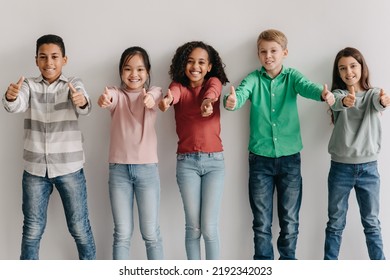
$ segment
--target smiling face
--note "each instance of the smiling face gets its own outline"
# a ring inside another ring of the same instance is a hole
[[[362,88],[360,82],[361,77],[362,73],[362,67],[360,63],[353,57],[351,56],[347,56],[349,57],[341,57],[339,61],[338,62],[338,69],[340,77],[346,85],[349,90],[352,87],[354,87],[355,91],[359,91],[363,89]]]
[[[135,53],[131,58],[127,59],[126,63],[124,64],[122,69],[121,76],[122,81],[126,86],[127,90],[141,90],[143,87],[149,76],[149,74],[145,66],[141,55]]]
[[[261,64],[266,70],[270,77],[276,77],[280,72],[282,68],[283,59],[287,56],[288,52],[287,48],[283,49],[281,45],[274,41],[260,40],[258,47],[258,57]]]
[[[193,87],[202,86],[205,77],[212,67],[212,65],[209,61],[209,57],[207,51],[201,48],[196,48],[189,54],[185,70],[185,73],[189,80],[189,85]]]
[[[58,79],[62,72],[62,68],[67,62],[67,57],[63,55],[61,50],[59,46],[55,44],[43,44],[39,47],[36,58],[36,63],[43,77],[47,82],[52,83]]]

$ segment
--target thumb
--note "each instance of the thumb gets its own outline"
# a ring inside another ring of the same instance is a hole
[[[17,83],[18,90],[19,89],[20,89],[25,78],[24,78],[22,75]]]
[[[109,90],[107,86],[105,88],[104,95],[109,96]]]
[[[144,89],[143,87],[142,92],[143,97],[146,97],[147,93],[145,87]]]
[[[352,85],[351,89],[350,94],[354,96],[355,96],[355,89]]]
[[[106,86],[103,94],[106,98],[110,100],[111,99],[111,95],[109,91],[109,88]]]
[[[69,82],[68,84],[70,89],[71,93],[76,93],[77,91],[75,87],[74,87],[72,83]]]
[[[231,86],[231,89],[230,94],[232,97],[236,97],[236,94],[234,86]]]
[[[170,89],[168,89],[167,97],[171,100],[173,97]]]
[[[323,90],[326,92],[328,92],[328,89],[327,84],[324,84]]]
[[[208,98],[204,99],[204,105],[206,106],[210,106],[210,105],[218,100],[218,98]]]
[[[384,89],[381,89],[380,92],[380,97],[385,96],[385,94]]]

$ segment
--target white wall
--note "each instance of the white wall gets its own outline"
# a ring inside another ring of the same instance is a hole
[[[333,59],[339,49],[350,45],[360,49],[365,56],[371,71],[373,85],[384,87],[390,94],[390,82],[387,69],[390,59],[388,29],[390,25],[390,1],[372,0],[364,3],[354,0],[332,0],[312,1],[308,0],[282,1],[248,0],[208,0],[186,1],[181,0],[147,1],[115,0],[109,1],[5,0],[0,3],[1,14],[0,21],[0,88],[4,93],[10,82],[16,82],[20,76],[35,76],[39,74],[34,62],[36,38],[50,32],[62,36],[65,42],[69,59],[63,73],[82,77],[95,106],[90,116],[79,119],[85,137],[86,171],[90,217],[96,241],[98,259],[111,259],[111,250],[113,225],[107,190],[108,165],[107,160],[110,117],[108,112],[98,107],[96,101],[106,85],[119,85],[118,66],[120,54],[128,46],[139,45],[149,50],[152,64],[152,84],[162,86],[165,91],[169,83],[168,69],[175,49],[186,41],[203,40],[217,49],[226,65],[226,71],[231,82],[224,90],[225,94],[231,84],[236,86],[245,75],[259,66],[256,54],[256,38],[263,29],[276,28],[284,31],[289,40],[289,55],[284,64],[298,69],[313,81],[330,85]],[[326,149],[332,128],[326,105],[299,98],[299,104],[303,142],[302,163],[304,189],[297,257],[301,259],[323,259],[324,228],[327,220],[327,176],[330,159]],[[251,259],[253,254],[252,219],[247,192],[247,174],[248,106],[236,112],[222,111],[221,122],[227,174],[220,221],[221,259]],[[22,227],[21,188],[23,137],[23,115],[10,114],[0,109],[0,154],[0,259],[19,259]],[[157,124],[162,191],[161,204],[161,225],[166,259],[185,259],[184,242],[184,220],[182,204],[175,178],[175,154],[177,143],[173,113],[171,109],[168,113],[159,113]],[[61,203],[55,190],[50,201],[47,227],[41,243],[40,259],[77,259],[76,247],[66,227]],[[390,205],[385,201],[390,195],[390,175],[388,171],[390,147],[389,111],[383,114],[383,148],[379,161],[382,182],[381,217],[385,253],[390,254]],[[352,193],[347,223],[340,255],[340,259],[368,259],[363,232],[354,194]],[[133,241],[132,254],[134,259],[146,259],[144,245],[140,236],[137,222]],[[279,230],[275,219],[273,232],[275,237]]]

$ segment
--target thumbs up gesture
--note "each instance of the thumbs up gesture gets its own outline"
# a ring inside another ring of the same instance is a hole
[[[349,108],[349,107],[353,107],[355,103],[356,98],[355,95],[355,91],[354,87],[351,87],[350,91],[348,95],[344,97],[342,101],[343,105]]]
[[[324,84],[323,91],[322,90],[322,95],[321,95],[323,99],[329,106],[332,106],[335,102],[335,98],[332,92],[329,91],[327,87],[327,84]]]
[[[217,101],[219,99],[217,98],[211,99],[207,98],[205,99],[204,99],[201,105],[201,113],[202,117],[206,117],[210,116],[213,112],[213,103]]]
[[[173,101],[173,97],[171,93],[170,89],[168,89],[168,92],[166,96],[160,101],[158,105],[160,110],[163,112],[165,112],[170,106],[170,105]]]
[[[74,84],[68,83],[69,86],[71,99],[74,105],[78,107],[84,107],[88,103],[83,93],[77,90],[73,85]]]
[[[7,90],[6,95],[6,100],[11,102],[16,100],[19,94],[20,89],[24,80],[24,79],[23,75],[16,84],[12,83],[10,85]]]
[[[105,87],[105,89],[104,93],[100,96],[98,100],[98,104],[101,108],[105,108],[111,105],[112,101],[112,97],[107,87]]]
[[[234,87],[235,86],[231,86],[231,90],[229,95],[226,100],[225,107],[226,109],[230,110],[234,110],[234,109],[236,106],[237,99],[236,94]]]
[[[142,92],[143,98],[144,106],[149,109],[153,108],[155,104],[155,101],[152,95],[148,93],[147,93],[145,88],[144,87]]]
[[[380,94],[380,103],[381,103],[383,107],[385,107],[389,106],[390,102],[390,97],[385,93],[383,89],[381,89]]]

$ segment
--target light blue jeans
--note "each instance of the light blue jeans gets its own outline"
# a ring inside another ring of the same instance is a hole
[[[79,259],[86,260],[96,259],[96,253],[95,244],[88,216],[87,199],[86,182],[83,169],[73,173],[53,178],[35,176],[25,171],[23,174],[23,179],[22,183],[23,189],[23,203],[22,208],[24,216],[23,234],[20,259],[39,259],[39,252],[40,242],[46,226],[47,218],[47,210],[50,196],[53,190],[53,185],[57,188],[63,204],[68,228],[76,243],[79,255]]]
[[[109,164],[109,192],[114,223],[113,259],[116,260],[130,259],[130,249],[131,239],[134,229],[133,210],[134,196],[137,202],[139,218],[140,231],[146,247],[147,258],[150,260],[159,260],[163,259],[163,247],[159,224],[160,192],[160,183],[158,165],[154,163],[152,164]]]
[[[249,153],[249,198],[253,216],[254,246],[255,252],[253,258],[257,260],[270,260],[274,259],[274,252],[272,242],[273,200],[274,191],[277,190],[277,212],[279,220],[280,232],[277,241],[277,247],[280,255],[279,259],[284,260],[292,260],[296,259],[295,254],[298,236],[299,218],[299,211],[301,206],[302,194],[301,160],[300,153],[276,158],[265,157]]]
[[[224,157],[222,152],[215,153],[199,153],[177,154],[177,168],[176,172],[177,180],[183,203],[185,215],[185,247],[188,260],[197,260],[201,259],[200,239],[202,234],[205,243],[206,259],[219,259],[219,232],[218,228],[220,208],[224,184]]]
[[[345,227],[348,207],[348,201],[351,190],[355,189],[356,196],[360,211],[361,220],[364,230],[369,257],[374,260],[381,260],[385,259],[382,240],[380,222],[378,217],[379,213],[379,209],[380,177],[377,168],[377,161],[360,164],[345,164],[331,161],[331,166],[328,178],[328,220],[326,229],[325,248],[324,259],[328,260],[333,259],[338,259],[342,238],[342,234]]]

